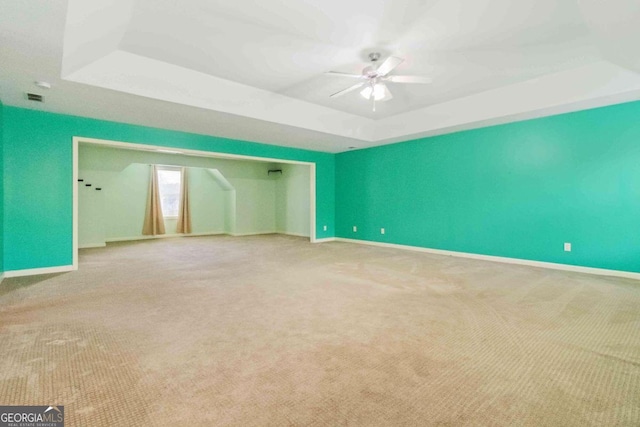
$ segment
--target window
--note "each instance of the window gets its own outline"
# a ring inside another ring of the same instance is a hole
[[[158,168],[158,182],[162,211],[164,218],[174,218],[178,217],[180,199],[181,185],[181,172],[179,169],[169,168]]]

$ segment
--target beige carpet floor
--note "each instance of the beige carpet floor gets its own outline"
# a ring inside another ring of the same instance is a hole
[[[5,280],[0,286],[0,404],[64,404],[68,426],[523,426],[640,426],[640,282],[342,243],[311,244],[300,238],[273,235],[253,237],[195,237],[113,244],[101,249],[81,250],[79,272]]]

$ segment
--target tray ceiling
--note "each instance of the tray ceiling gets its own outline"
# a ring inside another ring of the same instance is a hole
[[[568,2],[559,0],[479,0],[471,3],[458,0],[278,1],[142,0],[50,1],[36,0],[2,5],[0,30],[3,40],[0,54],[8,69],[0,70],[1,98],[6,105],[30,106],[21,97],[35,79],[49,79],[55,85],[42,108],[53,111],[332,152],[393,142],[485,125],[638,99],[640,94],[640,54],[631,41],[640,39],[640,30],[633,24],[640,19],[638,2],[625,0]],[[368,54],[375,51],[404,58],[396,73],[430,76],[432,85],[388,84],[395,98],[375,108],[355,91],[337,99],[328,95],[354,84],[351,79],[323,75],[330,70],[360,74]]]

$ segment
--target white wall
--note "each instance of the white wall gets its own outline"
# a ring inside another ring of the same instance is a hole
[[[150,165],[134,163],[119,171],[95,171],[80,169],[79,176],[92,183],[92,187],[81,186],[79,193],[79,246],[84,247],[104,245],[108,241],[128,240],[135,238],[144,238],[142,231],[146,206],[150,173]],[[218,234],[225,233],[226,216],[228,211],[226,207],[227,199],[226,193],[206,170],[201,168],[188,168],[192,227],[192,234]],[[176,235],[177,218],[164,218],[166,235]],[[97,186],[103,187],[101,191],[92,190]]]
[[[310,237],[310,167],[306,165],[283,164],[278,166],[278,169],[282,169],[282,173],[276,182],[276,230],[279,233]]]
[[[146,208],[150,171],[150,165],[135,163],[128,166],[121,171],[111,171],[104,173],[107,182],[103,183],[105,200],[104,207],[106,214],[106,240],[116,240],[129,238],[142,235],[142,230]],[[83,170],[79,170],[80,176],[87,173]],[[83,240],[81,229],[78,236]]]
[[[277,165],[264,162],[196,157],[128,150],[81,144],[79,152],[79,177],[102,187],[102,191],[79,191],[79,247],[98,245],[110,241],[144,238],[141,233],[145,212],[149,178],[149,163],[189,167],[191,209],[193,234],[225,233],[236,235],[278,232],[309,236],[309,166]],[[165,219],[167,235],[175,233],[175,220]],[[268,174],[268,169],[283,168],[283,175]]]
[[[81,247],[104,246],[106,237],[105,214],[104,202],[105,200],[105,189],[100,186],[108,180],[108,174],[98,171],[90,173],[84,173],[79,176],[85,180],[78,183],[78,228],[82,239],[80,243]],[[91,184],[90,188],[84,184]],[[95,188],[101,188],[100,192]]]
[[[275,181],[271,179],[256,179],[232,178],[228,181],[234,186],[236,193],[236,206],[235,235],[241,235],[263,233],[276,233],[275,205]]]
[[[236,232],[236,193],[235,189],[225,192],[225,233],[234,235]]]
[[[226,205],[227,201],[226,193],[206,169],[200,168],[188,168],[189,180],[189,194],[191,213],[192,233],[197,234],[209,233],[214,234],[226,233],[225,223],[228,221],[226,217],[227,213]],[[175,230],[175,224],[171,230]]]

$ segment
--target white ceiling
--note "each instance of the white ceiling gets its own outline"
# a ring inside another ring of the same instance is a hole
[[[640,99],[640,52],[634,44],[640,37],[640,4],[637,0],[519,0],[363,0],[335,1],[285,0],[256,2],[252,0],[30,0],[28,2],[0,2],[0,100],[10,105],[254,141],[333,152],[377,145],[508,121]],[[388,84],[395,98],[377,105],[376,113],[356,91],[335,99],[328,96],[355,83],[351,79],[323,75],[328,70],[359,73],[373,50],[406,59],[393,73],[430,76],[434,83],[427,85]],[[23,99],[26,91],[45,94],[45,104],[33,104]],[[54,85],[48,92],[35,87],[34,80],[47,80]]]

